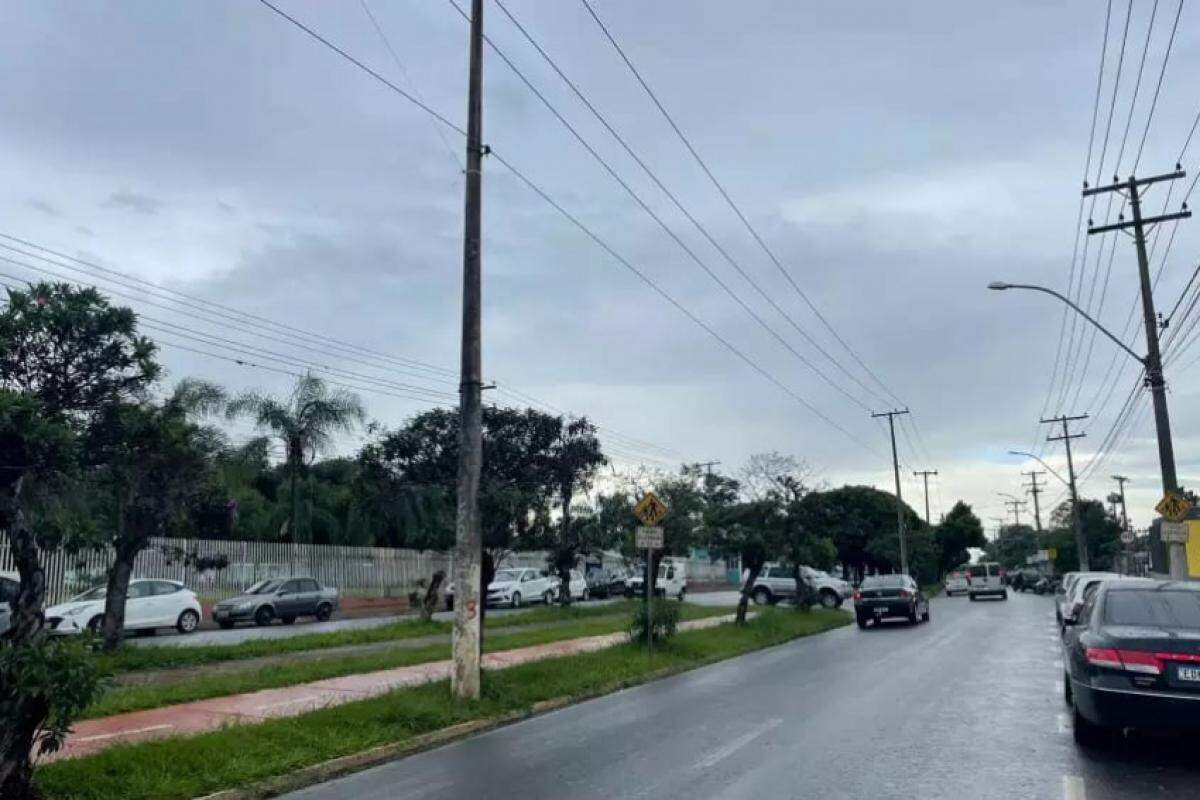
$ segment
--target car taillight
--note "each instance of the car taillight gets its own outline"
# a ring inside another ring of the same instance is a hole
[[[853,594],[853,600],[857,602],[862,599],[862,595],[861,591],[855,590]]]
[[[1162,661],[1165,654],[1107,648],[1086,648],[1086,658],[1089,663],[1095,666],[1157,676],[1162,673]]]
[[[901,589],[899,595],[903,598],[911,598],[912,594],[909,590]]]

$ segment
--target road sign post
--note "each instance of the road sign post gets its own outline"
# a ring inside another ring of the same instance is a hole
[[[634,513],[643,526],[638,529],[636,535],[636,545],[638,549],[644,549],[646,553],[645,591],[647,639],[648,653],[652,653],[653,623],[652,598],[652,585],[654,572],[653,551],[662,549],[664,544],[664,530],[657,525],[668,515],[668,507],[652,492],[648,492],[634,507]]]

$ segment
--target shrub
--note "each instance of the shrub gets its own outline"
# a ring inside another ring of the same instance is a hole
[[[654,642],[661,642],[671,638],[676,634],[680,616],[680,603],[676,601],[660,600],[652,604],[652,622],[651,633]],[[647,619],[646,606],[644,602],[637,606],[630,619],[629,632],[632,641],[646,641],[647,635]]]

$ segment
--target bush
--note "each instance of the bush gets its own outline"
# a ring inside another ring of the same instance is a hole
[[[652,624],[651,633],[654,642],[661,642],[671,638],[676,634],[680,616],[680,603],[676,601],[660,600],[652,604]],[[646,606],[644,602],[637,606],[630,619],[629,631],[631,640],[645,642],[647,637],[647,619]]]

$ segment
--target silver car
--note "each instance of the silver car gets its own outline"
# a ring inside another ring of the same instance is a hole
[[[18,573],[12,572],[0,572],[0,635],[6,633],[11,626],[12,606],[18,594],[20,582]]]

